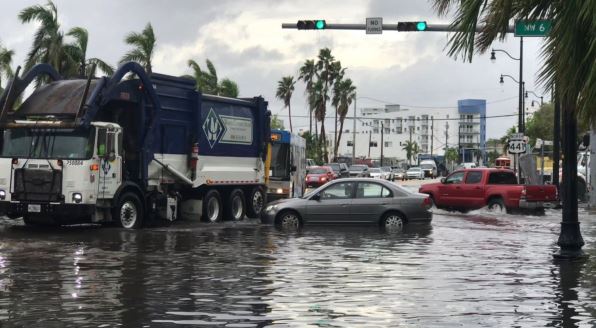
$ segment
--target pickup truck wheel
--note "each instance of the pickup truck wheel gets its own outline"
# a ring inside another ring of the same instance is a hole
[[[203,199],[203,211],[202,216],[203,220],[208,222],[213,223],[221,221],[223,214],[222,208],[222,203],[220,193],[216,190],[213,189],[208,191],[205,195]]]
[[[243,191],[239,189],[234,189],[230,194],[227,202],[225,212],[226,210],[226,219],[235,221],[239,221],[243,219],[246,211],[246,207],[244,195]]]
[[[489,200],[487,208],[491,212],[502,214],[508,213],[505,205],[502,199],[500,198],[494,198],[490,200]]]
[[[136,194],[128,192],[121,195],[118,201],[118,206],[114,210],[113,217],[116,221],[119,226],[128,229],[137,229],[142,227],[143,221],[143,213],[142,204],[139,198]]]
[[[267,196],[263,188],[259,186],[255,186],[257,187],[252,188],[248,196],[247,201],[247,216],[251,218],[259,218],[264,207],[267,202]]]

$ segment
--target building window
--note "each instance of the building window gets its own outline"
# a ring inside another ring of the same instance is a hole
[[[384,147],[392,147],[392,143],[391,141],[388,141],[384,142]]]
[[[378,134],[379,133],[379,129],[377,128],[373,128],[373,132],[374,134]]]
[[[390,129],[388,128],[384,128],[384,132],[385,134],[389,134],[390,133]]]
[[[350,140],[347,141],[347,146],[350,147],[354,146],[353,145],[353,142]]]
[[[377,147],[377,141],[371,141],[369,144],[370,147]]]

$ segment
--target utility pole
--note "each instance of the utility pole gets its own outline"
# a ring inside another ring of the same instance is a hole
[[[431,116],[431,137],[430,152],[431,156],[433,155],[434,141],[433,143],[434,135],[434,118],[435,117]]]
[[[381,122],[381,146],[380,163],[381,168],[383,165],[383,158],[384,160],[383,155],[384,145],[384,124],[385,123]]]
[[[368,153],[368,157],[369,159],[371,155],[370,154],[371,150],[372,134],[372,130],[369,130],[369,142]]]
[[[352,159],[352,164],[355,163],[355,159],[356,155],[355,153],[356,149],[356,124],[357,126],[356,119],[356,114],[357,116],[356,109],[356,105],[357,99],[355,95],[354,100],[354,108],[353,127],[353,132]]]
[[[409,145],[408,145],[410,149],[410,153],[408,157],[409,163],[411,167],[412,162],[411,160],[413,147],[412,144],[412,127],[410,126],[408,126],[409,134]]]

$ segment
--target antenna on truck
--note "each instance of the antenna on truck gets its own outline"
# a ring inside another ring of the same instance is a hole
[[[19,73],[21,69],[21,66],[18,66],[14,75],[14,77],[7,92],[5,100],[3,106],[2,110],[0,113],[0,122],[2,122],[7,105],[10,99],[10,96],[14,87],[14,85],[17,78],[18,80]]]
[[[79,114],[83,108],[85,104],[86,100],[89,90],[92,78],[94,74],[96,67],[96,63],[94,63],[91,68],[91,70],[88,77],[82,97],[79,109],[76,114],[74,122],[76,124]]]

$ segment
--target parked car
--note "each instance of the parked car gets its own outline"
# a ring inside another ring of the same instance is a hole
[[[309,168],[305,180],[306,184],[306,188],[319,187],[334,179],[334,175],[333,171],[330,167],[326,166],[314,166]]]
[[[407,180],[408,179],[424,179],[424,171],[419,167],[411,167],[406,173]]]
[[[405,170],[401,169],[399,169],[395,168],[394,170],[393,168],[394,179],[399,180],[406,180],[406,174]]]
[[[347,164],[343,163],[329,163],[324,165],[327,166],[331,167],[334,172],[336,176],[335,178],[346,178],[350,176],[349,170]]]
[[[366,165],[351,165],[349,168],[350,177],[370,177],[369,171],[369,167]]]
[[[370,177],[376,179],[385,179],[385,175],[380,168],[370,168],[369,171]]]
[[[307,157],[307,167],[314,166],[318,165],[316,163],[313,159],[308,159]]]
[[[424,160],[420,162],[420,166],[421,168],[424,172],[425,177],[430,177],[431,179],[437,177],[438,175],[437,166],[434,160]]]
[[[366,223],[379,224],[386,229],[401,230],[406,225],[421,223],[430,223],[432,219],[432,214],[429,210],[431,205],[430,198],[426,195],[411,192],[402,187],[386,181],[361,178],[351,178],[333,181],[317,189],[301,198],[286,199],[272,202],[266,207],[261,219],[262,223],[296,228],[304,224],[317,223]]]
[[[542,213],[545,207],[554,207],[558,205],[558,196],[556,187],[552,185],[518,185],[515,173],[507,169],[484,168],[486,169],[472,169],[457,171],[442,179],[440,183],[427,184],[420,187],[419,192],[429,194],[437,208],[441,208],[467,211],[487,207],[491,210],[512,212],[516,210],[531,211],[538,213]]]
[[[381,169],[385,174],[385,179],[389,181],[394,181],[394,175],[392,171],[391,167],[387,166],[383,167],[381,167]]]

